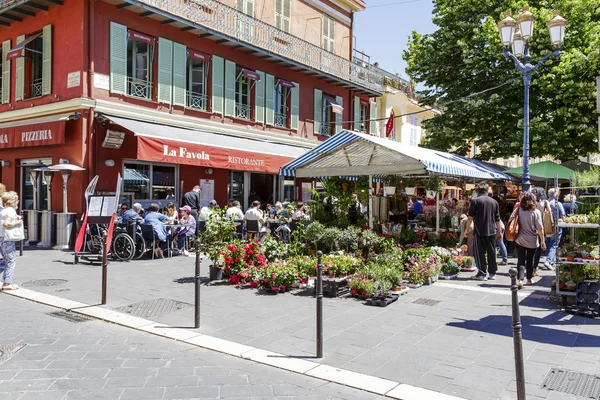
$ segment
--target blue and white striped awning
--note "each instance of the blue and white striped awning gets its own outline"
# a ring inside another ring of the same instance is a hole
[[[350,131],[342,131],[303,155],[283,166],[280,172],[282,176],[311,177],[336,176],[395,175],[422,175],[428,172],[451,176],[490,180],[512,180],[509,176],[482,163],[458,155],[404,144],[386,139]]]

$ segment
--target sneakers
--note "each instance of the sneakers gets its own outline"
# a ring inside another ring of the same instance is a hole
[[[494,280],[496,279],[495,274],[489,274],[488,279],[489,280]]]
[[[497,265],[504,266],[508,265],[508,262],[505,260],[502,261]]]
[[[476,275],[471,278],[472,280],[483,281],[487,281],[488,279],[486,275],[483,274],[479,275],[480,274]]]
[[[189,257],[189,253],[188,251],[184,249],[183,251],[183,255],[187,257]]]
[[[523,282],[522,280],[518,280],[518,281],[517,285],[519,290],[523,288]]]
[[[547,260],[544,264],[545,269],[552,271],[554,270],[554,268],[552,264],[550,264]]]

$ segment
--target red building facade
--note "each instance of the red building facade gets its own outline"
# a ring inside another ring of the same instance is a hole
[[[123,202],[176,202],[197,183],[203,186],[204,201],[214,198],[220,205],[233,197],[246,205],[252,193],[264,202],[299,198],[298,181],[277,175],[281,166],[342,129],[374,130],[374,123],[360,125],[344,121],[364,120],[376,114],[374,98],[382,93],[382,77],[342,56],[333,54],[219,2],[171,0],[13,0],[0,8],[0,39],[2,47],[2,101],[0,105],[0,182],[22,194],[22,209],[33,207],[33,185],[39,186],[39,209],[48,209],[44,181],[32,182],[26,163],[51,165],[67,161],[86,169],[73,173],[69,186],[69,211],[84,212],[83,190],[94,176],[99,175],[97,191],[114,192],[118,174],[123,177]],[[324,0],[315,11],[334,10],[342,25],[365,5]],[[51,208],[58,209],[62,201],[61,178],[53,180]]]

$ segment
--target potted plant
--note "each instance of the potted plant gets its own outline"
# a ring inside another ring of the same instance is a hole
[[[443,265],[441,269],[440,278],[445,279],[455,279],[458,275],[460,268],[458,264],[454,259],[449,259],[447,263]]]

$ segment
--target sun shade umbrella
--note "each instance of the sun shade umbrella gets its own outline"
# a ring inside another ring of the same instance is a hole
[[[533,176],[546,179],[554,179],[556,175],[560,179],[571,179],[574,173],[574,171],[562,165],[549,161],[539,162],[541,163],[530,164],[530,174]],[[505,173],[518,175],[522,175],[522,167],[518,167],[502,171]]]

